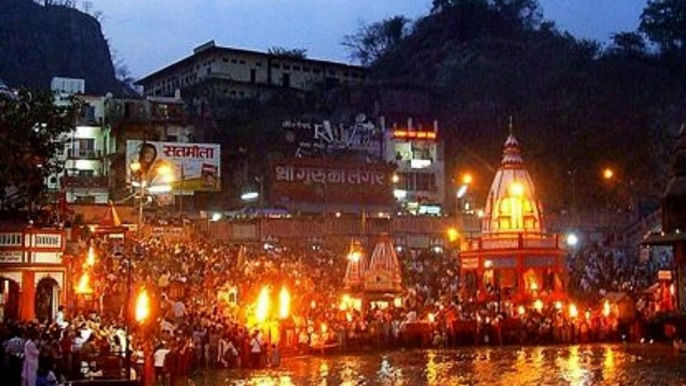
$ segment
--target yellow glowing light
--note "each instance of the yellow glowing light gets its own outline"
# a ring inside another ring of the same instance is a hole
[[[573,319],[578,317],[578,310],[575,304],[570,304],[569,307],[569,317]]]
[[[526,310],[524,306],[520,305],[519,307],[518,305],[517,312],[520,316],[525,314],[526,312]]]
[[[348,260],[354,263],[356,263],[360,261],[362,256],[360,252],[356,251],[352,251],[348,256]]]
[[[533,303],[533,307],[536,311],[540,312],[543,308],[543,302],[539,299],[538,299]]]
[[[324,323],[322,323],[321,328],[322,333],[325,334],[327,332],[328,328],[326,324]]]
[[[150,299],[145,289],[143,289],[141,293],[137,297],[135,309],[135,320],[140,323],[145,321],[149,317],[150,313]]]
[[[523,195],[525,190],[523,184],[519,182],[513,182],[510,187],[510,193],[512,196],[519,197]]]
[[[671,296],[674,296],[675,294],[675,285],[672,283],[669,287],[669,291]]]
[[[88,273],[84,273],[81,277],[74,291],[78,294],[89,294],[93,293],[93,290],[90,285],[90,277]]]
[[[269,295],[269,291],[268,287],[264,286],[261,290],[258,297],[257,305],[255,314],[257,322],[260,323],[264,322],[267,318],[269,313],[270,303]]]
[[[288,318],[290,311],[290,306],[291,298],[290,294],[286,288],[282,286],[279,296],[279,306],[280,304],[279,312],[279,316],[282,320]]]
[[[532,291],[537,291],[538,289],[538,284],[536,282],[532,282],[530,285],[531,292]]]
[[[560,310],[564,307],[563,306],[562,302],[558,301],[556,302],[555,303],[555,309]]]
[[[434,323],[435,319],[435,315],[433,313],[429,313],[428,316],[428,320],[430,323]]]
[[[396,184],[397,183],[399,182],[399,176],[397,174],[393,174],[392,177],[392,183]]]
[[[138,162],[134,162],[130,164],[130,170],[133,172],[137,172],[141,170],[141,164]]]
[[[605,168],[603,171],[603,178],[607,180],[612,179],[614,176],[614,171],[610,168]]]
[[[313,309],[317,308],[316,307],[316,302],[313,300],[312,302],[311,300],[310,307]]]
[[[86,261],[85,260],[85,265],[91,267],[95,265],[95,255],[93,246],[90,246],[88,251]]]
[[[347,322],[351,322],[353,318],[352,319],[352,314],[348,312],[347,314],[346,312],[346,318]]]
[[[399,308],[403,306],[403,299],[400,297],[396,297],[394,300],[394,307]]]
[[[448,240],[451,242],[455,242],[459,237],[459,232],[454,228],[452,227],[447,230],[447,231]]]
[[[590,320],[591,318],[591,313],[590,311],[586,311],[585,314],[585,316],[586,320]]]
[[[485,260],[487,261],[484,261],[484,268],[485,268],[489,269],[493,267],[493,261],[489,260]]]
[[[339,307],[339,308],[341,311],[345,311],[348,309],[349,303],[350,305],[352,301],[350,295],[346,294],[345,293],[342,297],[341,303]]]
[[[605,317],[608,317],[611,313],[611,308],[609,303],[610,302],[606,300],[604,303],[602,312]]]
[[[168,165],[160,165],[157,169],[157,173],[161,176],[168,176],[172,174],[172,168]]]
[[[468,185],[472,183],[473,181],[473,176],[469,173],[467,173],[462,176],[462,183]]]

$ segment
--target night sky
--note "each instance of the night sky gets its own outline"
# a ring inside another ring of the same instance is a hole
[[[310,58],[348,62],[348,53],[341,43],[344,35],[353,33],[362,22],[368,23],[399,14],[414,18],[427,14],[430,8],[431,0],[202,0],[150,0],[140,1],[100,0],[94,3],[93,10],[103,12],[103,29],[117,57],[122,59],[136,78],[146,75],[190,54],[193,48],[210,40],[215,40],[218,45],[264,51],[270,47],[305,48]],[[606,42],[614,32],[635,30],[646,0],[540,0],[545,19],[552,20],[561,28],[567,30],[577,37],[589,38]]]

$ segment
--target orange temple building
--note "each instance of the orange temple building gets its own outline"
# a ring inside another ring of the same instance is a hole
[[[68,290],[68,268],[63,259],[68,232],[62,229],[27,227],[0,231],[0,320],[34,320],[45,321],[53,319],[60,305],[66,305]]]
[[[475,301],[494,301],[512,304],[525,302],[539,298],[552,301],[563,300],[566,296],[564,290],[564,257],[563,238],[559,235],[546,235],[542,206],[537,197],[534,184],[524,165],[518,140],[510,133],[504,145],[502,162],[492,183],[486,203],[482,225],[482,234],[479,238],[466,239],[461,243],[460,260],[464,296]]]

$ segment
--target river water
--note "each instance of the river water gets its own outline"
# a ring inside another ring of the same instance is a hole
[[[595,385],[651,386],[656,385],[675,386],[686,386],[686,354],[678,354],[670,346],[660,345],[619,345],[550,346],[546,347],[490,347],[441,350],[421,350],[390,352],[379,354],[286,358],[278,369],[254,371],[207,371],[196,376],[191,383],[200,386],[252,385],[256,386],[287,385],[407,385],[470,386],[570,385],[580,386]]]

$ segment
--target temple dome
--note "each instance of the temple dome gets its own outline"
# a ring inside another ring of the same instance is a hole
[[[513,233],[541,233],[545,231],[543,225],[541,204],[537,197],[534,184],[524,164],[521,154],[521,148],[519,142],[511,132],[504,145],[503,155],[501,165],[495,176],[490,189],[486,204],[482,226],[482,232],[486,234]]]

